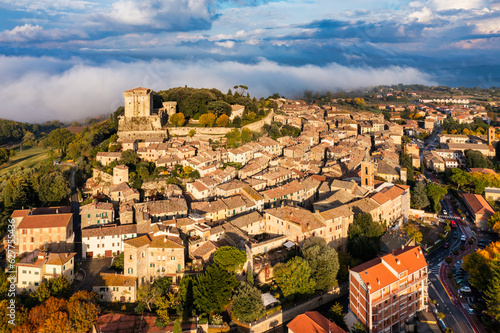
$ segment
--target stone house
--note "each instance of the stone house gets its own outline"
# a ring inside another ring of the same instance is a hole
[[[137,288],[137,277],[131,276],[125,276],[121,274],[113,273],[100,273],[93,285],[93,292],[97,294],[100,301],[109,302],[125,302],[132,303],[136,302]]]
[[[98,202],[94,203],[91,203],[80,207],[81,228],[85,228],[91,226],[103,224],[113,223],[115,220],[115,213],[114,208],[112,203]]]
[[[171,235],[167,235],[159,233],[153,234],[148,234],[131,239],[125,240],[124,255],[124,275],[137,277],[140,285],[148,282],[152,283],[156,278],[168,276],[172,277],[175,283],[179,274],[181,274],[185,267],[185,248],[180,237]]]

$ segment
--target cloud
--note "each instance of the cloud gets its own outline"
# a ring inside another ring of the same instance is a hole
[[[253,65],[229,61],[200,60],[195,62],[166,60],[142,61],[130,63],[113,61],[102,66],[78,64],[78,59],[67,60],[66,69],[59,71],[54,67],[58,60],[49,58],[41,59],[26,57],[10,57],[0,56],[0,62],[17,69],[10,74],[9,79],[0,81],[0,95],[4,97],[0,110],[0,117],[22,121],[39,122],[54,119],[69,121],[112,112],[123,103],[122,91],[138,86],[144,86],[159,90],[186,85],[196,87],[214,87],[224,91],[236,84],[244,84],[248,86],[252,95],[265,97],[275,92],[289,96],[300,95],[304,89],[319,91],[354,88],[382,84],[413,83],[430,84],[434,82],[431,77],[413,68],[391,66],[383,68],[363,67],[349,67],[331,63],[322,67],[310,65],[298,67],[282,65],[263,59]],[[25,63],[33,70],[27,71],[21,70]],[[32,69],[38,60],[40,64],[39,69]]]
[[[428,2],[431,7],[439,11],[452,10],[458,10],[462,9],[464,10],[481,9],[489,5],[489,0],[430,0]]]
[[[26,24],[22,26],[17,26],[11,30],[7,30],[0,32],[0,42],[27,42],[45,40],[43,41],[54,40],[58,40],[67,38],[84,37],[88,37],[85,33],[79,32],[72,30],[68,30],[52,29],[46,30],[42,27],[38,25]]]
[[[135,27],[147,27],[152,29],[174,31],[204,30],[209,29],[214,18],[214,14],[210,5],[212,1],[208,0],[120,0],[112,4],[112,8],[110,13],[101,13],[95,17],[95,21],[104,22],[102,18],[107,19],[112,23],[124,26]],[[108,24],[104,23],[105,27]]]

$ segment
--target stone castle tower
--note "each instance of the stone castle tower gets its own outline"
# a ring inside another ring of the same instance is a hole
[[[153,90],[148,88],[138,87],[124,92],[125,106],[125,113],[124,111],[125,118],[138,117],[147,117],[151,116],[153,109],[153,97],[152,99]]]
[[[113,184],[115,185],[123,182],[127,182],[128,183],[129,178],[128,173],[129,169],[127,166],[123,165],[117,165],[117,166],[113,168]]]
[[[494,142],[496,138],[495,135],[495,127],[491,126],[488,129],[487,139],[488,141],[488,145],[493,145]]]
[[[362,187],[371,191],[374,189],[374,167],[373,163],[369,160],[364,160],[361,164],[361,187]]]
[[[163,106],[160,112],[165,112],[168,114],[168,118],[169,117],[177,112],[176,110],[177,102],[173,101],[166,101],[168,102],[163,102],[162,105]]]

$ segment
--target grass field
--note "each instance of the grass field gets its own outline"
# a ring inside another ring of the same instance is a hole
[[[47,159],[48,157],[48,150],[45,150],[41,147],[32,147],[34,148],[24,149],[21,153],[16,149],[16,155],[11,160],[0,167],[0,175],[3,175],[13,170],[18,167],[32,167]]]

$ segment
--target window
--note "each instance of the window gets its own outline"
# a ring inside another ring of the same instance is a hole
[[[36,271],[35,270],[34,275],[39,275],[39,273],[40,272]]]
[[[25,285],[28,283],[26,281],[22,281],[22,284]]]
[[[34,285],[37,286],[40,284],[37,282],[35,282]]]
[[[128,274],[133,274],[133,269],[132,268],[128,268]]]
[[[87,218],[90,218],[90,214],[89,213]]]
[[[172,255],[171,260],[175,260],[175,257],[173,256]]]
[[[102,287],[98,290],[101,292],[105,292],[105,288],[103,287]]]
[[[165,256],[162,256],[162,261],[165,261]]]
[[[132,255],[131,256],[130,254],[129,259],[132,260]]]
[[[27,271],[26,270],[22,270],[22,273],[25,274],[26,274]]]

